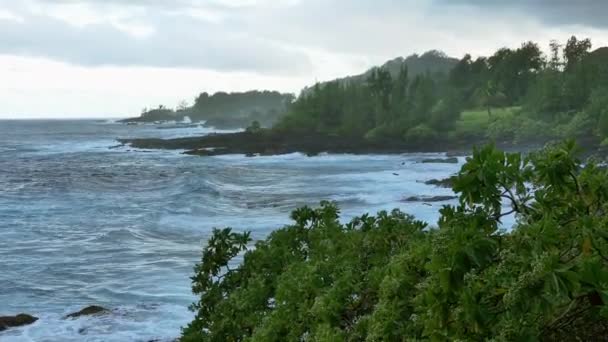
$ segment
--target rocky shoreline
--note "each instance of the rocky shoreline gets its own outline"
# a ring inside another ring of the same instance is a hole
[[[287,133],[271,130],[263,130],[258,132],[219,133],[196,137],[189,137],[170,139],[149,138],[117,139],[121,147],[126,145],[139,149],[155,149],[184,150],[184,154],[200,156],[212,156],[234,154],[242,154],[248,156],[265,156],[286,154],[299,152],[309,156],[313,156],[323,153],[346,154],[391,154],[414,153],[445,153],[448,158],[429,159],[422,162],[430,162],[457,163],[455,156],[467,156],[475,146],[482,146],[491,142],[487,139],[469,139],[454,141],[439,139],[422,143],[409,143],[402,140],[369,140],[358,137],[348,137],[315,133]],[[601,147],[595,139],[589,138],[578,141],[585,157],[595,156],[603,160],[608,156],[608,148]],[[527,152],[537,150],[541,148],[550,141],[516,144],[508,142],[495,142],[498,148],[507,151]]]
[[[40,320],[38,319],[40,318],[27,314],[22,313],[14,316],[0,316],[0,332],[13,328],[18,328],[33,324]],[[77,319],[88,316],[100,316],[112,314],[112,310],[96,305],[93,305],[86,307],[79,311],[68,314],[62,318],[66,320]],[[161,340],[154,339],[147,342],[161,342]],[[174,342],[180,340],[178,339],[172,339],[169,341]],[[84,330],[79,332],[84,334]]]
[[[141,149],[162,149],[185,150],[184,154],[203,156],[212,156],[230,154],[243,154],[248,156],[288,154],[298,152],[311,156],[317,155],[321,153],[376,154],[396,154],[412,152],[447,152],[451,155],[463,154],[469,151],[473,143],[461,144],[456,144],[440,141],[424,144],[416,144],[393,140],[384,140],[372,141],[360,138],[318,134],[292,134],[272,131],[271,130],[256,133],[246,132],[215,134],[205,136],[170,139],[118,139],[121,144]],[[448,159],[446,161],[452,163],[454,159]]]

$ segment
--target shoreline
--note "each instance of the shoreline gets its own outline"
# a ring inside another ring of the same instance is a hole
[[[432,142],[418,143],[408,143],[403,141],[387,139],[383,140],[371,141],[361,138],[310,133],[302,134],[293,134],[266,130],[261,132],[216,133],[203,136],[176,138],[171,139],[149,138],[116,139],[123,146],[127,145],[134,148],[157,150],[184,150],[183,154],[198,156],[213,156],[239,154],[251,157],[256,156],[267,156],[300,153],[310,156],[315,156],[322,153],[337,154],[353,154],[357,155],[374,154],[433,153],[444,153],[448,156],[462,156],[470,154],[473,148],[493,142],[489,139],[473,138],[458,141],[436,140]],[[497,148],[509,152],[525,152],[537,150],[553,140],[522,143],[502,142],[494,142]],[[598,142],[591,140],[582,141],[578,140],[579,145],[583,150],[583,156],[597,156],[604,157],[608,154],[605,148],[599,146]]]

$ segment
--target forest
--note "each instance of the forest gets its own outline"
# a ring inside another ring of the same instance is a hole
[[[122,120],[128,122],[182,121],[186,117],[195,122],[204,121],[206,125],[221,129],[230,129],[246,127],[254,120],[264,127],[269,127],[278,121],[280,117],[284,116],[288,107],[294,100],[294,95],[272,91],[261,91],[255,90],[246,92],[217,92],[211,95],[206,92],[199,94],[191,105],[184,101],[175,110],[160,104],[157,108],[144,108],[139,117]]]
[[[546,54],[537,43],[526,42],[517,48],[502,48],[489,57],[473,58],[467,55],[450,67],[449,58],[442,56],[449,65],[441,70],[433,70],[410,72],[406,63],[395,63],[374,69],[367,73],[365,78],[345,79],[316,85],[308,89],[292,104],[288,113],[274,128],[284,132],[315,132],[343,136],[357,136],[372,140],[400,140],[413,144],[431,144],[437,142],[451,142],[469,146],[479,141],[492,141],[509,144],[525,144],[570,138],[577,138],[597,144],[608,143],[608,91],[608,48],[592,49],[591,40],[572,37],[562,45],[556,41],[551,42]]]
[[[608,171],[592,161],[581,163],[576,145],[570,141],[527,155],[503,152],[490,145],[475,151],[452,181],[454,190],[460,197],[459,204],[443,207],[437,226],[431,226],[397,210],[358,217],[345,224],[340,222],[338,206],[324,201],[319,208],[302,207],[291,214],[294,224],[272,232],[268,238],[253,245],[249,233],[223,229],[215,230],[192,277],[193,291],[200,299],[191,306],[196,318],[183,330],[181,341],[482,341],[604,341],[608,333],[608,215]],[[516,225],[509,230],[500,223],[506,215],[516,215]]]

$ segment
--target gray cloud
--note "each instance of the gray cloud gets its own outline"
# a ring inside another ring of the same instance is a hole
[[[0,19],[0,54],[44,57],[84,66],[106,65],[199,68],[223,71],[250,71],[267,74],[302,75],[315,73],[314,53],[356,57],[363,56],[377,63],[392,57],[438,48],[459,56],[473,47],[484,52],[503,45],[545,36],[514,24],[521,18],[536,17],[552,25],[578,24],[598,28],[608,28],[608,23],[601,18],[608,10],[608,1],[524,0],[499,1],[495,0],[188,0],[0,0],[0,6],[23,18],[22,22]],[[120,17],[114,21],[106,19],[84,25],[72,25],[66,18],[60,19],[47,13],[50,8],[63,15],[64,6],[84,6],[102,18],[118,11]],[[151,28],[153,33],[138,37],[128,33],[121,25],[138,25]],[[473,21],[462,19],[471,14],[470,7],[485,11],[486,17],[478,17]]]
[[[173,12],[165,12],[167,1],[153,0],[130,0],[127,8],[134,6],[147,6],[144,16],[134,17],[131,23],[128,18],[120,22],[126,26],[134,23],[148,27],[152,30],[151,34],[137,37],[106,21],[97,22],[85,25],[72,25],[64,20],[26,10],[22,7],[13,7],[12,12],[24,20],[0,20],[0,53],[14,55],[44,57],[84,66],[100,66],[104,65],[201,68],[222,71],[250,71],[273,74],[295,74],[309,72],[312,67],[309,56],[301,51],[250,33],[238,27],[231,28],[229,21],[220,24],[199,19],[176,11],[192,9],[196,1],[178,1],[170,7]],[[101,10],[123,3],[117,0],[75,2],[68,0],[39,0],[34,2],[45,6],[88,3],[94,5],[97,1],[102,5],[92,8]],[[225,10],[226,6],[219,2],[208,2],[206,9]]]
[[[436,0],[436,2],[445,5],[452,5],[457,4],[470,5],[491,11],[504,10],[511,10],[521,15],[530,16],[538,18],[545,23],[558,26],[567,25],[579,25],[594,28],[608,28],[608,20],[605,19],[608,12],[608,1],[604,0],[495,0]]]

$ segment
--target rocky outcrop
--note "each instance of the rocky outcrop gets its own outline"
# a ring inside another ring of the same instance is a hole
[[[441,180],[437,179],[432,179],[428,181],[424,182],[424,184],[428,185],[432,185],[443,188],[451,188],[453,184],[453,180],[451,176],[450,178],[442,179]]]
[[[450,157],[446,158],[432,158],[424,159],[420,162],[423,163],[440,163],[457,164],[458,162],[458,158],[456,157]]]
[[[193,137],[163,140],[164,139],[122,139],[118,142],[140,149],[175,149],[186,150],[186,154],[202,156],[209,156],[229,154],[243,154],[249,156],[264,155],[277,155],[298,152],[311,156],[317,155],[324,152],[331,153],[370,154],[397,154],[411,152],[438,152],[445,149],[441,144],[423,145],[411,144],[398,140],[370,141],[362,138],[346,137],[316,133],[297,134],[268,130],[263,130],[257,133],[244,132],[221,134],[212,134],[200,137]]]
[[[100,315],[109,313],[111,311],[107,309],[100,306],[98,306],[92,305],[94,306],[89,306],[77,312],[72,313],[65,316],[65,319],[74,318],[78,318],[82,316]]]
[[[443,202],[455,199],[458,197],[456,196],[413,196],[406,198],[402,201],[407,202]]]
[[[38,318],[27,314],[19,314],[15,316],[0,316],[0,331],[6,330],[6,329],[14,327],[18,327],[27,325],[32,324],[38,320]]]

